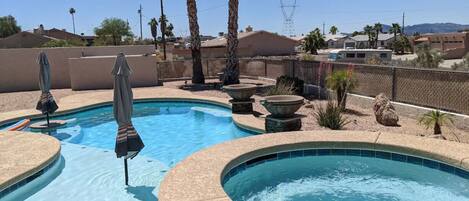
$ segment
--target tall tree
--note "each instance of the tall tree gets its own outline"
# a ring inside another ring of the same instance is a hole
[[[326,47],[326,43],[324,37],[321,33],[321,29],[317,28],[316,29],[312,31],[306,36],[304,41],[303,43],[303,47],[306,52],[310,52],[312,54],[316,55],[318,54],[317,50]]]
[[[164,28],[165,36],[168,37],[174,37],[174,32],[173,34],[174,27],[172,23],[169,23],[168,19],[167,19],[166,15],[162,15],[159,19],[160,24],[165,26]],[[163,27],[161,30],[163,34]]]
[[[378,48],[379,36],[380,32],[381,33],[383,29],[383,27],[381,23],[376,23],[373,28],[375,32],[375,48]]]
[[[224,73],[224,85],[228,85],[240,83],[239,78],[239,60],[237,55],[238,41],[238,12],[239,0],[229,0],[229,15],[228,24],[227,47],[227,51],[228,55],[227,59],[226,66]]]
[[[396,45],[397,41],[397,34],[401,33],[401,28],[399,24],[397,23],[393,23],[391,28],[390,31],[390,32],[394,34],[394,38],[393,47],[394,51],[396,48],[394,46]]]
[[[157,49],[157,31],[158,23],[156,19],[157,18],[152,18],[150,22],[147,24],[150,26],[151,34],[154,40],[155,49]]]
[[[375,35],[373,31],[373,27],[369,25],[366,25],[364,28],[364,32],[368,37],[368,48],[370,48],[374,46],[373,44],[374,42],[374,35]]]
[[[189,27],[191,35],[191,46],[193,69],[192,83],[195,84],[204,84],[205,80],[202,68],[201,51],[201,41],[199,32],[199,28],[197,14],[197,8],[196,1],[194,0],[187,0],[187,4],[189,23]]]
[[[21,31],[21,27],[17,25],[17,21],[16,20],[13,16],[10,15],[6,16],[0,17],[0,38],[4,38],[12,35],[17,33]]]
[[[339,30],[338,29],[336,26],[332,26],[330,29],[330,32],[329,33],[333,35],[336,35]]]
[[[124,37],[133,37],[133,32],[132,34],[131,29],[128,23],[121,19],[115,18],[108,18],[104,20],[103,20],[100,26],[95,28],[94,31],[98,38],[98,39],[106,41],[109,37],[112,41],[112,45],[120,45]],[[109,43],[105,42],[106,46]]]
[[[76,12],[77,11],[73,8],[70,8],[69,11],[70,15],[71,13],[72,19],[73,29],[73,33],[76,34],[75,28],[75,24],[74,15]]]

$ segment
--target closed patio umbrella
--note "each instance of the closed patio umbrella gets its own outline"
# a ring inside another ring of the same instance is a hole
[[[38,57],[38,63],[40,67],[39,76],[39,86],[41,90],[41,94],[40,99],[37,104],[36,109],[42,112],[42,114],[45,114],[47,119],[47,125],[48,129],[50,127],[49,122],[49,114],[53,114],[58,108],[58,107],[51,93],[50,92],[51,85],[50,72],[50,65],[47,56],[44,52],[41,52]]]
[[[116,60],[112,73],[114,77],[114,89],[113,108],[114,116],[118,125],[118,133],[116,139],[115,151],[118,158],[124,157],[125,175],[125,184],[128,185],[128,177],[127,158],[133,159],[144,146],[143,142],[132,124],[131,119],[133,107],[133,95],[129,78],[131,70],[123,53],[119,53]]]

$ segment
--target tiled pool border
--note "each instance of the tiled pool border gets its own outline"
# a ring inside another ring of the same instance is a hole
[[[279,160],[302,157],[310,157],[314,156],[318,157],[323,156],[347,156],[368,157],[389,160],[400,162],[408,163],[438,170],[458,176],[469,180],[469,172],[465,170],[440,162],[433,160],[411,155],[380,150],[362,149],[348,149],[319,148],[315,149],[307,149],[287,151],[278,152],[260,156],[246,161],[230,169],[222,178],[222,186],[232,178],[245,170],[264,163]]]
[[[1,191],[0,192],[0,199],[4,198],[5,197],[9,194],[16,190],[32,181],[42,175],[53,167],[59,161],[61,156],[59,155],[57,155],[55,159],[54,159],[47,165],[42,169],[35,173],[15,183]]]

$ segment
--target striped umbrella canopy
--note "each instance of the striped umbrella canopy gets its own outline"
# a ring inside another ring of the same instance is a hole
[[[47,115],[47,120],[49,123],[49,114],[53,114],[58,108],[58,107],[51,93],[50,92],[51,85],[50,70],[50,65],[47,56],[44,52],[41,52],[38,57],[37,61],[39,65],[40,69],[39,74],[39,86],[42,92],[40,98],[36,106],[36,109]]]
[[[132,124],[131,119],[133,107],[133,95],[129,78],[131,70],[123,53],[119,53],[116,60],[112,73],[114,77],[114,89],[113,108],[114,116],[118,125],[118,132],[116,140],[115,152],[118,158],[124,157],[125,172],[126,178],[126,185],[128,185],[127,160],[128,158],[132,159],[143,149],[144,145],[140,137]]]

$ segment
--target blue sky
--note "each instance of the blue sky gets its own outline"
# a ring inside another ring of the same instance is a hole
[[[372,0],[297,0],[298,7],[296,10],[294,18],[296,34],[305,33],[317,27],[321,27],[324,21],[327,27],[334,25],[338,26],[339,30],[345,32],[351,32],[355,30],[361,30],[364,25],[379,22],[388,24],[401,21],[402,12],[405,11],[407,16],[406,20],[408,25],[423,23],[442,22],[449,22],[469,24],[469,0],[396,0],[392,1]],[[160,15],[159,8],[159,0],[48,0],[44,1],[32,0],[0,0],[0,16],[11,14],[16,17],[23,30],[30,30],[42,23],[47,29],[52,27],[63,28],[72,31],[71,17],[68,12],[69,7],[74,7],[77,11],[75,19],[78,33],[92,34],[94,27],[98,26],[103,19],[111,17],[116,17],[128,20],[135,34],[139,34],[139,20],[137,12],[140,3],[143,7],[144,37],[150,37],[150,32],[147,23],[151,17]],[[253,26],[255,30],[261,29],[281,33],[283,29],[283,17],[280,5],[280,0],[240,0],[239,13],[239,27]],[[222,30],[226,32],[227,26],[228,0],[197,0],[199,12],[199,23],[201,33],[215,35]],[[175,32],[177,36],[189,34],[187,20],[186,0],[165,0],[165,11],[175,28]],[[294,0],[284,0],[289,3]]]

